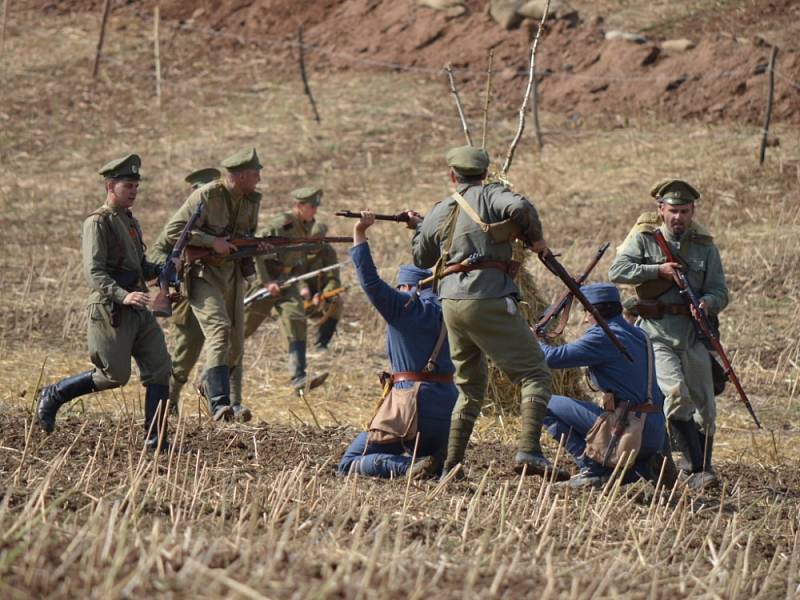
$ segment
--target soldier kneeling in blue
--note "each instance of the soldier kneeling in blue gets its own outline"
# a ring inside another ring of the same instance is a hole
[[[366,231],[375,221],[374,213],[365,210],[354,228],[354,245],[349,252],[361,286],[370,301],[387,323],[386,345],[392,371],[385,385],[384,408],[393,402],[397,405],[404,402],[416,415],[418,436],[403,436],[409,423],[401,424],[395,436],[389,431],[403,418],[379,418],[384,411],[379,410],[367,431],[360,433],[346,450],[338,466],[338,472],[343,475],[353,472],[363,475],[386,478],[404,476],[411,467],[411,477],[437,476],[446,454],[451,415],[458,393],[453,381],[454,367],[450,357],[439,299],[430,289],[420,290],[417,297],[414,288],[419,281],[431,275],[430,271],[410,265],[400,265],[397,290],[380,279],[367,242]],[[415,443],[417,460],[412,466]]]
[[[665,418],[663,412],[663,395],[658,387],[654,371],[653,351],[647,335],[624,319],[619,292],[614,285],[605,283],[582,286],[582,292],[608,322],[611,329],[634,357],[634,364],[629,363],[612,344],[588,311],[584,321],[589,327],[577,341],[560,346],[541,345],[550,368],[568,368],[587,367],[589,380],[594,388],[600,390],[611,403],[628,402],[630,406],[629,414],[645,418],[641,447],[634,464],[627,472],[625,483],[641,477],[651,479],[658,475],[651,466],[651,461],[660,456],[665,438]],[[553,395],[548,404],[544,425],[557,442],[564,436],[566,448],[581,470],[566,483],[571,487],[601,486],[609,479],[612,469],[586,456],[587,435],[604,408],[591,402],[580,401],[565,396]]]

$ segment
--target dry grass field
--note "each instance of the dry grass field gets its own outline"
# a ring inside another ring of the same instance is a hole
[[[442,152],[463,138],[443,80],[380,69],[310,74],[323,122],[314,123],[301,85],[266,47],[248,44],[238,51],[208,55],[205,38],[163,28],[163,106],[156,105],[150,23],[125,7],[113,14],[98,82],[89,81],[97,27],[96,16],[44,14],[21,5],[13,12],[0,65],[0,396],[5,409],[0,420],[0,597],[312,598],[632,597],[791,598],[800,594],[800,367],[800,320],[796,308],[800,287],[800,136],[796,128],[774,126],[780,145],[769,149],[765,166],[758,167],[759,128],[732,123],[709,125],[603,113],[584,120],[580,128],[558,114],[542,114],[546,146],[541,154],[526,134],[510,174],[516,187],[534,200],[542,215],[549,244],[576,271],[604,240],[619,245],[637,214],[650,208],[648,188],[666,174],[688,178],[703,192],[698,218],[716,234],[733,299],[722,320],[722,339],[765,427],[757,432],[730,389],[719,398],[718,468],[723,485],[700,493],[640,486],[576,493],[511,473],[516,418],[501,406],[488,406],[469,451],[466,483],[336,479],[333,467],[379,394],[375,372],[384,367],[383,328],[346,268],[347,310],[331,351],[310,361],[312,369],[331,369],[329,383],[304,404],[289,392],[277,323],[268,323],[246,343],[245,401],[257,415],[253,425],[209,423],[187,385],[183,415],[172,426],[174,437],[191,452],[152,459],[141,452],[142,388],[137,383],[66,406],[51,437],[37,431],[31,413],[36,386],[89,367],[85,349],[85,284],[80,269],[79,222],[103,200],[98,166],[129,151],[142,154],[144,178],[134,210],[150,240],[187,195],[181,180],[190,169],[211,165],[243,146],[256,146],[263,161],[263,217],[290,206],[289,190],[313,182],[326,188],[320,218],[344,236],[352,225],[331,216],[336,209],[425,210],[448,192]],[[370,235],[377,262],[387,279],[408,256],[409,232],[391,224],[378,224]],[[487,143],[494,158],[503,156],[517,124],[513,111],[493,112]],[[526,265],[544,298],[555,297],[561,285],[533,259]],[[467,112],[478,127],[482,98],[467,97]],[[611,251],[594,274],[604,280]]]

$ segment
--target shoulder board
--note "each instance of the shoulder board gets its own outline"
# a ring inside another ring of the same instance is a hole
[[[713,245],[713,237],[709,231],[704,226],[697,222],[693,222],[690,229],[692,234],[691,241],[701,245]]]
[[[216,180],[205,185],[197,189],[195,192],[206,198],[216,198],[226,193],[227,191],[224,184],[221,180]]]
[[[95,216],[95,221],[98,221],[107,217],[113,215],[113,211],[106,205],[104,204],[92,212],[87,215],[87,219]]]
[[[647,212],[640,215],[631,231],[631,234],[642,233],[651,233],[659,227],[661,223],[661,219],[657,212]]]

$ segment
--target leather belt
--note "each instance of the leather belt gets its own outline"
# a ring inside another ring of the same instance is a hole
[[[423,372],[395,372],[390,375],[392,383],[405,382],[403,381],[420,382],[435,383],[452,384],[454,380],[452,374],[443,374]]]
[[[665,314],[673,315],[677,315],[690,316],[690,310],[686,304],[663,304],[663,310]]]
[[[518,271],[520,266],[520,262],[514,261],[484,260],[480,260],[470,264],[465,264],[459,263],[448,265],[442,270],[441,278],[454,273],[470,272],[474,270],[491,269],[495,269],[514,277]]]

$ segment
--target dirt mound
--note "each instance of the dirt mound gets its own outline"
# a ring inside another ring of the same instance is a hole
[[[654,115],[670,119],[687,118],[709,121],[760,122],[764,113],[767,83],[766,70],[771,42],[785,44],[800,32],[800,7],[787,0],[774,0],[766,6],[734,5],[725,10],[699,11],[653,28],[652,38],[642,43],[608,38],[604,18],[585,12],[580,16],[548,22],[537,61],[543,109],[564,114],[577,123],[591,115],[631,116]],[[294,74],[297,27],[304,26],[307,60],[313,70],[392,69],[443,79],[440,69],[452,61],[464,92],[468,109],[479,113],[488,49],[495,50],[495,86],[499,102],[506,108],[518,106],[526,77],[528,49],[537,23],[526,19],[519,28],[507,32],[486,13],[487,0],[468,0],[464,14],[434,10],[417,4],[415,0],[323,0],[304,4],[292,0],[216,0],[212,2],[161,1],[163,16],[201,33],[217,32],[209,38],[209,49],[236,52],[251,44],[268,46],[271,53],[286,57],[285,72]],[[800,59],[796,48],[785,48],[780,57],[773,119],[800,123],[800,94],[793,82],[800,82]],[[97,1],[71,0],[55,5],[51,2],[41,4],[55,10],[99,10]],[[688,37],[696,47],[683,51],[662,49],[661,44],[666,37]],[[115,10],[131,10],[150,15],[150,3],[135,3]]]

